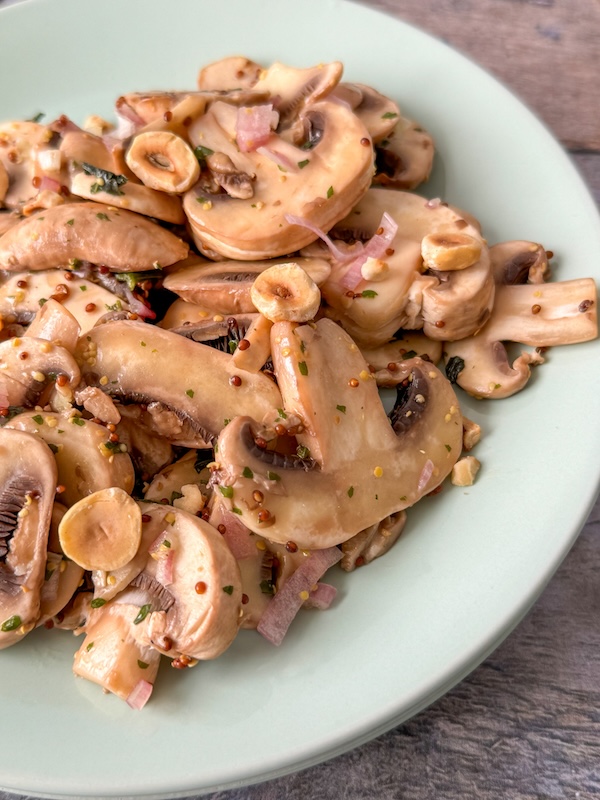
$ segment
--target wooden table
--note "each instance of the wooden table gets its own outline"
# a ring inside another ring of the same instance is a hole
[[[591,800],[600,794],[600,501],[595,507],[577,543],[532,611],[496,652],[456,688],[417,717],[365,745],[327,763],[261,785],[213,794],[210,800],[311,800],[316,797],[334,800],[452,800],[526,800]],[[543,119],[572,154],[600,205],[600,3],[596,0],[570,0],[561,4],[552,0],[369,0],[368,4],[421,27],[467,53],[510,86]],[[0,800],[11,800],[15,796],[0,792]]]

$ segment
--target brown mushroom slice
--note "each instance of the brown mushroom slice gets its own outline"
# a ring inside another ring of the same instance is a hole
[[[80,379],[79,368],[72,354],[64,348],[46,340],[25,336],[21,338],[13,338],[0,344],[0,385],[8,392],[9,406],[34,406],[52,379],[59,375],[67,377],[68,387],[74,387]]]
[[[39,169],[37,158],[39,153],[50,148],[49,144],[52,137],[52,132],[48,127],[32,121],[11,121],[0,124],[0,158],[9,180],[9,185],[3,199],[4,205],[10,209],[17,209],[36,195],[38,190],[32,182]]]
[[[596,286],[592,278],[567,281],[545,284],[513,285],[498,286],[493,310],[489,321],[477,335],[444,345],[444,358],[448,369],[454,376],[457,384],[470,394],[479,398],[503,398],[519,392],[530,378],[530,365],[543,363],[544,359],[538,352],[524,352],[510,365],[503,342],[516,342],[539,348],[590,341],[598,336]]]
[[[262,374],[247,373],[241,378],[233,364],[230,355],[153,326],[131,321],[118,321],[107,325],[97,327],[81,340],[82,351],[93,349],[95,364],[83,364],[82,376],[89,385],[99,384],[109,394],[144,403],[155,401],[164,405],[183,419],[189,420],[196,430],[210,437],[217,436],[226,421],[240,413],[247,413],[259,419],[281,405],[280,393],[272,381]]]
[[[55,461],[48,446],[31,434],[4,428],[0,428],[0,649],[13,645],[34,627],[39,611],[41,590],[44,580],[46,564],[46,550],[57,477]]]
[[[390,135],[393,130],[400,116],[400,109],[396,102],[369,86],[360,83],[356,84],[351,83],[340,85],[344,88],[348,87],[350,91],[360,92],[360,101],[353,108],[355,114],[361,119],[368,131],[374,144],[378,143]]]
[[[60,496],[61,502],[68,506],[101,489],[117,487],[130,494],[133,488],[135,477],[130,457],[126,452],[122,452],[109,441],[109,433],[103,426],[71,413],[25,411],[19,414],[6,423],[5,427],[36,435],[50,447],[54,455],[58,472],[58,484],[65,488]]]
[[[179,198],[142,184],[128,182],[119,187],[119,195],[98,187],[98,178],[92,175],[88,175],[81,171],[76,171],[70,178],[70,190],[72,194],[81,198],[103,204],[112,208],[126,209],[132,212],[175,224],[184,224],[185,217]]]
[[[262,261],[236,261],[224,260],[215,264],[199,257],[190,257],[183,263],[170,270],[164,279],[163,286],[187,301],[198,304],[222,314],[252,313],[256,311],[250,296],[250,289],[257,276],[266,269],[270,267],[293,262],[302,268],[318,286],[330,276],[331,268],[326,258],[313,257],[279,258]]]
[[[401,116],[397,121],[393,130],[383,141],[378,142],[376,149],[376,172],[373,183],[395,189],[412,190],[429,179],[433,164],[435,149],[433,139],[430,134],[414,121]]]
[[[231,56],[208,64],[200,69],[197,80],[198,88],[205,91],[219,91],[230,90],[238,87],[247,89],[251,89],[257,82],[263,69],[261,65],[243,56]]]
[[[157,265],[166,266],[187,257],[188,245],[173,234],[144,217],[125,210],[115,210],[110,206],[92,202],[60,205],[48,210],[43,214],[23,220],[0,238],[0,269],[15,271],[27,269],[35,271],[67,266],[73,259],[106,265],[116,272],[153,270]]]
[[[157,610],[151,594],[147,602],[150,607],[137,627],[139,641],[147,643],[171,658],[204,660],[216,658],[228,648],[237,634],[239,627],[242,593],[240,572],[236,561],[219,532],[205,521],[182,510],[144,502],[139,504],[145,518],[151,518],[145,524],[155,530],[157,538],[164,535],[169,544],[156,558],[149,557],[146,567],[147,586],[153,581],[171,596],[172,601],[166,610]],[[166,558],[171,562],[166,567]]]
[[[527,241],[518,240],[499,243],[490,247],[490,255],[495,283],[502,285],[513,285],[525,283],[531,283],[535,284],[544,283],[549,277],[548,254],[540,244]]]
[[[85,637],[74,658],[73,667],[74,674],[100,685],[105,691],[110,692],[125,700],[130,700],[142,680],[150,685],[149,692],[156,678],[160,661],[160,655],[154,648],[140,643],[135,636],[134,621],[139,610],[137,607],[113,600],[100,607],[91,610],[85,626]]]
[[[375,384],[356,345],[342,329],[330,320],[322,319],[313,326],[293,326],[288,323],[276,323],[272,330],[272,352],[286,412],[298,415],[306,429],[296,437],[312,458],[285,457],[256,446],[255,437],[261,434],[256,423],[247,417],[237,417],[226,426],[218,440],[219,490],[249,529],[282,544],[292,539],[301,548],[324,548],[343,542],[386,515],[401,511],[438,486],[458,459],[462,444],[462,421],[456,397],[448,380],[432,365],[417,359],[405,362],[405,380],[399,391],[391,426]],[[253,494],[259,489],[264,499],[258,505]]]
[[[11,319],[22,324],[29,324],[45,303],[50,300],[56,301],[77,320],[83,334],[90,329],[110,310],[128,310],[128,303],[98,284],[75,276],[69,271],[65,272],[55,269],[30,272],[22,272],[8,273],[0,285],[0,315],[5,319]]]
[[[298,149],[297,161],[283,174],[278,163],[258,152],[240,153],[235,145],[237,110],[223,103],[214,103],[207,113],[190,128],[191,141],[227,155],[240,171],[255,176],[253,197],[247,200],[236,200],[225,194],[208,195],[195,189],[185,195],[184,206],[195,242],[201,251],[207,249],[225,257],[246,261],[282,256],[299,249],[316,238],[312,231],[289,222],[286,215],[296,215],[325,230],[346,215],[367,189],[371,180],[373,163],[372,150],[361,143],[368,135],[363,125],[345,105],[325,100],[310,105],[303,113],[305,119],[318,133],[318,142],[308,151]]]

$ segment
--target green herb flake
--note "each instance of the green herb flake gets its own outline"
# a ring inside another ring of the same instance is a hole
[[[46,583],[51,578],[54,573],[55,569],[55,567],[48,564],[47,564],[45,569],[44,580]]]
[[[392,119],[398,117],[398,114],[395,112],[387,112],[383,114],[381,118],[384,119]]]
[[[363,290],[361,294],[362,298],[374,298],[379,295],[376,291],[372,290]]]
[[[233,496],[233,487],[231,486],[219,486],[219,489],[222,495],[227,498],[232,498]]]
[[[228,343],[228,349],[230,354],[232,354],[236,351],[238,344],[235,340],[229,340]]]
[[[262,593],[264,594],[275,595],[275,587],[273,582],[268,580],[262,580],[259,585]]]
[[[117,300],[113,305],[105,304],[105,307],[107,311],[112,311],[116,312],[122,310],[122,305],[120,300]]]
[[[302,362],[298,362],[299,371],[303,376],[307,376],[308,374],[308,369],[307,365],[305,361],[300,361]]]
[[[302,459],[306,459],[310,458],[310,452],[309,448],[303,445],[298,445],[296,449],[296,453],[298,457]]]
[[[149,664],[139,659],[138,658],[137,663],[138,667],[143,670],[147,669],[149,666]]]
[[[194,148],[194,154],[199,161],[205,161],[206,157],[211,155],[215,152],[213,150],[207,147],[199,145]]]
[[[224,418],[224,427],[225,427],[231,422],[231,418]]]
[[[143,605],[142,605],[137,615],[133,621],[135,625],[139,624],[145,619],[152,609],[152,603],[148,603]]]
[[[254,475],[253,471],[249,467],[245,466],[242,472],[242,476],[245,478],[249,479],[253,479]]]
[[[9,632],[14,630],[20,627],[22,623],[21,617],[17,615],[13,615],[2,623],[0,630],[4,632]]]
[[[169,549],[171,548],[171,544],[170,540],[166,539],[164,539],[160,545],[166,548]]]
[[[451,447],[450,445],[446,444],[444,445],[447,451],[450,452],[452,448]]]
[[[102,598],[93,598],[90,604],[92,608],[96,609],[101,607],[106,604],[106,600]]]
[[[35,123],[40,123],[43,118],[44,118],[45,114],[44,112],[39,112],[35,114],[27,121]]]
[[[144,340],[140,341],[140,345],[143,347],[146,347],[147,345],[147,344]]]
[[[459,375],[465,368],[465,362],[460,356],[454,356],[447,362],[445,370],[448,380],[452,383],[456,383]]]
[[[346,406],[344,405],[336,405],[336,409],[342,413],[346,414]]]
[[[99,220],[104,221],[110,221],[109,217],[104,213],[100,212],[101,213],[97,213],[96,216]]]
[[[298,166],[301,170],[302,169],[307,166],[310,162],[310,160],[309,159],[305,159],[299,162],[298,161]]]
[[[400,499],[401,502],[406,502],[407,498],[407,496],[403,495],[405,496],[401,496]]]
[[[80,291],[87,291],[87,285],[84,284],[79,286]]]
[[[127,177],[121,174],[117,174],[97,167],[86,162],[82,162],[81,167],[85,174],[98,178],[99,180],[91,185],[90,190],[92,194],[102,191],[117,196],[125,194],[119,188],[128,181]]]
[[[185,392],[188,397],[193,398],[195,393],[193,389],[187,389],[186,392]]]
[[[170,499],[170,504],[173,504],[174,500],[179,499],[184,496],[183,495],[182,493],[177,491],[173,491],[171,494]]]
[[[32,417],[32,420],[38,425],[42,425],[43,423],[43,417],[40,415],[36,415]]]
[[[207,198],[203,196],[198,196],[200,197],[196,197],[196,201],[203,204],[209,202]]]
[[[276,473],[268,470],[266,476],[268,480],[273,481],[278,481],[282,480],[280,475]]]
[[[347,491],[347,494],[349,498],[352,498],[354,494],[354,487],[352,486],[351,485]]]
[[[92,641],[86,646],[86,650],[87,652],[91,651],[91,650],[94,646],[94,642]]]
[[[330,186],[327,191],[327,199],[329,199],[334,195],[334,191],[333,186]]]
[[[39,306],[41,307],[47,302],[47,298],[40,298],[38,301]]]
[[[48,443],[48,445],[52,452],[55,454],[59,452],[59,448],[56,444],[52,443]]]
[[[71,418],[72,424],[74,424],[80,426],[84,426],[85,422],[82,418],[78,417],[73,417]]]
[[[403,359],[409,359],[413,358],[417,356],[417,352],[413,350],[410,350],[403,354]]]
[[[283,409],[282,408],[278,408],[277,410],[278,414],[279,417],[283,419],[287,419],[287,415]]]
[[[74,218],[70,218],[72,219],[67,220],[65,224],[71,226],[73,226],[74,222]]]
[[[305,353],[306,349],[306,345],[304,341],[302,340],[300,340],[300,349],[303,354]]]
[[[241,516],[243,512],[242,511],[241,509],[235,506],[232,506],[232,512],[236,514]]]
[[[232,585],[222,586],[223,591],[229,595],[232,595],[233,593],[234,588]]]

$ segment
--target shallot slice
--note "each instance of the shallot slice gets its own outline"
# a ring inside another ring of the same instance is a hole
[[[251,152],[266,144],[271,136],[272,131],[278,124],[279,115],[273,109],[272,104],[267,104],[248,107],[240,107],[237,112],[236,125],[236,140],[241,152]]]
[[[142,679],[136,685],[126,699],[127,704],[132,708],[136,710],[141,710],[150,698],[153,690],[153,685],[147,681]]]
[[[339,249],[325,232],[313,223],[301,216],[289,214],[285,214],[285,220],[290,224],[301,226],[311,231],[327,245],[334,259],[341,263],[347,262],[351,260],[356,256],[355,252],[349,253],[343,251]]]
[[[421,492],[425,487],[433,474],[434,466],[433,462],[429,458],[425,463],[420,475],[418,483],[418,491]]]
[[[347,270],[341,279],[340,284],[349,289],[355,289],[363,279],[362,272],[362,267],[369,258],[377,259],[381,259],[386,256],[389,249],[398,229],[398,225],[387,212],[384,212],[377,230],[370,240],[366,243],[358,256],[350,264]]]
[[[305,601],[304,606],[306,608],[314,608],[320,610],[325,610],[329,608],[337,594],[337,588],[331,585],[324,583],[318,583],[315,588],[311,591],[309,598]]]
[[[274,645],[278,646],[282,641],[292,621],[303,604],[310,596],[312,588],[329,568],[339,561],[342,557],[342,552],[336,547],[331,547],[326,549],[314,551],[306,559],[294,572],[283,586],[274,596],[264,612],[257,627],[258,632]]]

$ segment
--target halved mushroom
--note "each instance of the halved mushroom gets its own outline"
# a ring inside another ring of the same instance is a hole
[[[525,283],[543,284],[549,277],[548,253],[539,243],[519,240],[499,243],[490,248],[490,255],[496,284],[503,285],[513,285]]]
[[[312,130],[311,150],[295,149],[293,160],[286,156],[287,169],[282,173],[279,159],[273,161],[268,152],[277,144],[278,136],[272,135],[273,144],[252,152],[239,152],[235,144],[237,119],[236,109],[224,103],[214,103],[206,114],[189,128],[192,142],[228,156],[240,172],[255,176],[253,197],[247,200],[234,199],[225,194],[211,194],[193,189],[184,196],[184,208],[189,220],[195,242],[201,251],[206,250],[231,258],[247,261],[285,255],[302,247],[315,239],[314,232],[287,222],[287,214],[297,215],[326,230],[345,215],[365,192],[371,181],[373,165],[373,150],[360,142],[370,141],[366,129],[347,106],[323,99],[312,104],[302,111],[302,122]]]
[[[134,136],[126,155],[126,160],[129,167],[146,186],[161,192],[182,193],[191,188],[198,179],[200,171],[199,162],[189,145],[184,139],[170,131],[145,131]]]
[[[5,424],[5,428],[20,430],[36,436],[47,444],[53,452],[58,472],[58,482],[64,489],[60,496],[61,502],[68,506],[100,489],[118,487],[130,494],[133,488],[135,476],[129,455],[109,440],[109,432],[102,426],[72,413],[26,411],[17,415]]]
[[[48,446],[31,434],[0,428],[0,649],[16,643],[34,627],[39,613],[41,590],[45,574],[47,541],[57,480],[56,464]]]
[[[396,102],[369,86],[362,84],[344,83],[339,86],[344,92],[354,92],[360,99],[357,104],[352,106],[354,112],[365,125],[374,144],[381,142],[392,133],[400,116],[400,110]]]
[[[58,302],[50,297],[39,309],[28,328],[26,334],[27,339],[32,338],[46,340],[55,345],[62,347],[71,353],[74,353],[81,329],[79,324],[73,315]],[[45,353],[47,348],[43,348]]]
[[[261,373],[244,373],[243,379],[232,363],[230,355],[153,326],[131,321],[120,321],[97,327],[79,341],[83,361],[82,376],[89,385],[98,385],[109,394],[135,402],[159,402],[183,420],[188,420],[202,436],[215,437],[220,432],[226,421],[240,413],[248,413],[259,419],[281,404],[279,391],[273,382]],[[93,364],[89,364],[85,354],[93,351]]]
[[[30,323],[46,301],[57,301],[77,320],[83,334],[90,329],[110,310],[128,310],[129,306],[125,300],[94,282],[76,276],[69,270],[65,272],[55,269],[32,272],[23,272],[9,273],[0,284],[0,315],[3,319],[26,325]]]
[[[376,155],[376,172],[373,183],[397,189],[412,190],[428,179],[432,170],[435,149],[433,140],[430,134],[417,123],[401,116],[397,121],[393,130],[383,141],[378,142],[375,149]]]
[[[332,270],[326,258],[313,257],[281,258],[264,261],[221,261],[215,264],[200,257],[190,257],[169,271],[163,282],[163,286],[187,301],[223,314],[251,313],[257,311],[251,299],[250,290],[257,276],[267,268],[293,262],[302,268],[317,285],[321,285],[327,278]]]
[[[465,214],[444,204],[427,201],[414,194],[383,189],[371,189],[347,217],[335,225],[331,235],[333,239],[364,241],[371,238],[379,229],[384,212],[399,226],[385,258],[388,269],[377,276],[378,280],[364,278],[363,267],[350,297],[344,289],[347,271],[354,268],[351,261],[332,263],[332,275],[322,286],[323,296],[334,310],[334,314],[356,339],[362,340],[361,331],[365,331],[368,338],[364,343],[372,346],[391,338],[390,329],[421,327],[430,339],[451,340],[469,335],[481,327],[488,318],[494,297],[494,283],[488,249],[477,226],[465,218]],[[426,267],[422,263],[424,251],[430,257]],[[423,242],[435,245],[435,255],[430,247],[423,249]],[[421,270],[428,268],[427,275],[420,276]]]
[[[398,363],[417,356],[436,365],[441,360],[443,347],[442,342],[428,339],[424,334],[404,330],[402,337],[381,345],[375,348],[360,347],[363,356],[367,362],[378,386],[382,387],[395,387],[402,379],[398,369]]]
[[[34,271],[67,266],[74,259],[105,265],[118,272],[153,270],[157,264],[165,266],[186,258],[189,247],[173,234],[144,217],[125,210],[117,210],[99,203],[83,202],[67,204],[50,209],[43,214],[24,219],[0,238],[0,269],[15,271],[29,269]]]
[[[137,627],[136,638],[172,658],[182,659],[184,665],[195,659],[214,659],[230,646],[239,629],[242,593],[240,572],[236,561],[218,531],[206,522],[182,510],[157,504],[142,502],[140,506],[146,525],[156,532],[158,546],[162,540],[168,542],[155,558],[150,555],[144,572],[147,597],[141,605],[140,615],[145,612]],[[154,591],[166,593],[171,602],[158,605],[154,597]],[[140,595],[145,588],[142,583]]]
[[[249,89],[255,85],[264,69],[261,65],[243,56],[232,56],[211,63],[203,67],[198,74],[197,82],[199,90],[212,91],[221,91],[234,89],[238,87]]]
[[[306,429],[296,437],[303,448],[302,457],[283,456],[255,445],[255,437],[261,435],[257,423],[247,417],[237,417],[224,428],[218,440],[219,489],[247,527],[277,542],[295,541],[299,547],[321,549],[344,541],[387,515],[401,511],[438,486],[450,471],[462,448],[462,424],[458,403],[450,384],[434,366],[417,358],[404,363],[404,384],[399,387],[397,404],[390,425],[375,384],[355,343],[338,325],[324,318],[314,325],[295,327],[288,323],[276,323],[272,330],[272,354],[286,412],[298,415]],[[257,489],[263,497],[259,504],[255,498]]]
[[[405,526],[407,517],[406,510],[389,516],[360,532],[342,544],[343,557],[340,563],[341,568],[348,572],[352,571],[358,567],[369,563],[373,560],[387,553],[399,538]]]
[[[544,360],[538,350],[531,353],[525,351],[510,365],[504,342],[516,342],[538,348],[589,341],[598,336],[596,286],[593,279],[577,279],[569,281],[544,284],[507,285],[498,286],[492,315],[487,323],[476,335],[444,345],[444,356],[447,371],[461,388],[479,398],[501,398],[509,396],[522,389],[530,377],[530,364],[542,364]]]

